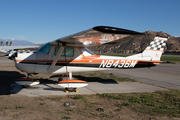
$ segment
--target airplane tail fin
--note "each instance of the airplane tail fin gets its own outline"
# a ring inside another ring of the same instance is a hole
[[[161,57],[167,41],[168,39],[168,37],[167,36],[159,35],[155,37],[153,41],[152,41],[148,47],[146,47],[146,48],[142,53],[143,56],[146,56],[151,57],[151,60],[159,61]]]
[[[151,61],[160,61],[160,59],[162,55],[164,49],[167,41],[168,39],[168,37],[167,36],[159,35],[155,37],[153,41],[151,41],[150,45],[146,47],[146,48],[142,53],[134,55],[128,56],[128,58],[135,59]]]

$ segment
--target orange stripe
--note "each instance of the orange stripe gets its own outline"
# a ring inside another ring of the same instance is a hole
[[[168,40],[156,38],[154,39],[157,40],[167,41]]]

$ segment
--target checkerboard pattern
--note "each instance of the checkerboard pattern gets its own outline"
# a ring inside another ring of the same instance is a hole
[[[163,40],[159,40],[155,38],[146,49],[155,50],[162,50],[160,51],[164,50],[165,46],[167,41]]]

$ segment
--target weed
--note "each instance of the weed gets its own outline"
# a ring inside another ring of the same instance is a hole
[[[66,117],[62,117],[62,119],[66,119],[67,120],[72,118],[68,117],[64,116]]]
[[[63,98],[59,97],[55,97],[57,98],[48,98],[52,101],[58,101]]]
[[[24,106],[17,106],[14,108],[19,109],[27,108]]]
[[[109,97],[113,95],[108,93],[104,93],[102,94],[96,94],[103,97]]]
[[[90,108],[91,108],[95,105],[93,104],[95,103],[89,102],[86,100],[83,101],[87,104],[86,105],[85,109]]]
[[[106,97],[114,99],[123,99],[123,96],[119,95],[121,94],[116,94],[110,93],[112,94],[108,93],[103,93],[105,94],[97,94],[103,97]]]
[[[4,109],[9,109],[11,108],[5,107],[1,108]]]
[[[82,99],[86,98],[82,95],[77,95],[72,98],[74,99]]]
[[[44,103],[40,103],[41,106],[46,104]]]
[[[178,102],[174,102],[175,107],[176,106],[179,106],[179,103]]]
[[[129,99],[129,102],[134,103],[132,104],[137,103],[141,103],[141,99],[138,97],[133,97]]]
[[[159,108],[164,109],[173,109],[173,107],[169,106],[159,106]]]
[[[109,117],[110,115],[111,114],[102,113],[98,115],[101,117]]]
[[[148,103],[145,105],[150,106],[152,106],[153,107],[157,105],[153,103]]]
[[[148,99],[142,99],[142,101],[141,99],[142,103],[147,103],[151,101]]]
[[[142,110],[147,110],[147,107],[143,107],[145,106],[139,108]]]
[[[42,98],[39,98],[40,101],[44,101],[46,99]]]
[[[114,96],[113,99],[122,99],[122,97],[118,96]]]
[[[164,102],[161,100],[157,100],[157,102]]]
[[[102,112],[106,111],[103,109],[105,108],[98,108],[95,110]]]
[[[121,111],[121,109],[117,109],[114,111]]]
[[[127,81],[136,82],[136,80],[130,78],[124,77],[120,77],[115,80],[120,81]]]
[[[109,73],[109,75],[115,75],[113,73]]]
[[[154,112],[151,113],[161,114],[165,114],[166,112],[167,111],[157,108],[156,109],[155,107]]]
[[[127,103],[123,103],[123,106],[129,106],[131,104]]]
[[[73,109],[66,109],[65,111],[69,112],[73,111]]]
[[[92,77],[96,75],[92,74],[89,74],[89,76],[93,76]]]

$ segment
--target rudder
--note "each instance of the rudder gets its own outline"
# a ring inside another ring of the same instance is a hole
[[[167,36],[159,35],[155,37],[153,41],[152,41],[148,47],[145,47],[147,48],[143,51],[142,55],[143,53],[143,56],[146,56],[151,57],[151,60],[155,60],[159,61],[160,59],[164,49],[167,41],[168,39],[168,37]]]

